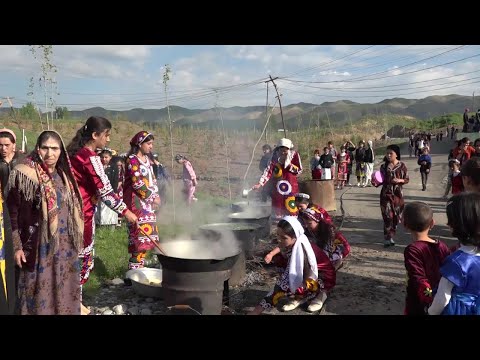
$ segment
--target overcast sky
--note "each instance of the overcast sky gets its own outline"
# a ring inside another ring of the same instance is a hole
[[[167,105],[163,80],[164,67],[167,63],[171,70],[167,88],[169,104],[194,109],[256,105],[265,106],[267,98],[267,80],[270,75],[275,78],[283,105],[301,102],[319,104],[326,101],[349,100],[362,103],[376,103],[386,99],[397,97],[416,99],[434,95],[457,94],[471,96],[474,91],[480,96],[480,45],[371,45],[339,46],[276,45],[272,46],[252,45],[217,45],[201,46],[167,45],[163,46],[133,45],[54,45],[51,62],[58,70],[55,75],[57,95],[53,97],[57,106],[65,106],[72,110],[81,110],[97,106],[113,110],[125,110],[135,108],[162,108]],[[14,106],[19,107],[34,99],[28,95],[30,78],[36,78],[34,96],[35,101],[44,111],[45,105],[44,90],[37,84],[41,74],[41,53],[36,60],[27,45],[0,45],[0,97],[13,97]],[[275,91],[271,85],[268,92],[270,105],[274,104]],[[48,85],[49,97],[53,86]]]

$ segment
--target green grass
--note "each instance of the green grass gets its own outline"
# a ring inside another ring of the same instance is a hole
[[[419,120],[416,121],[417,126],[416,128],[420,130],[424,130],[426,131],[433,130],[441,128],[445,128],[447,125],[450,126],[452,125],[459,126],[463,125],[463,113],[452,113],[444,115],[435,117],[421,121]]]
[[[95,257],[94,268],[83,290],[86,298],[95,294],[106,280],[117,278],[123,279],[128,268],[128,262],[130,255],[128,252],[128,237],[126,225],[124,223],[121,227],[117,227],[113,229],[109,226],[97,226],[95,234]],[[162,223],[162,215],[159,216],[158,226],[160,239],[166,239],[175,237],[182,234],[182,232],[185,228],[185,224],[181,222],[182,214],[183,207],[176,210],[177,218],[176,223],[170,222],[166,223]],[[220,196],[210,196],[207,194],[200,192],[196,194],[199,199],[199,203],[208,203],[209,207],[217,205],[222,206],[230,205],[230,201]],[[201,225],[211,222],[212,215],[208,210],[193,217],[191,226],[189,228],[193,229]],[[165,213],[171,212],[171,201],[164,209]],[[149,260],[154,256],[151,252],[147,252],[146,259]]]
[[[121,227],[117,227],[113,229],[109,226],[97,226],[95,234],[95,257],[94,268],[90,275],[90,277],[84,287],[84,293],[87,298],[95,294],[106,280],[117,278],[123,279],[128,269],[128,263],[130,256],[128,252],[128,238],[126,225],[124,223]],[[162,224],[159,228],[159,232],[160,238],[166,238],[171,237],[180,230],[181,224]],[[148,251],[146,258],[149,261],[154,255]]]
[[[123,279],[125,273],[128,269],[128,263],[129,255],[127,251],[128,240],[126,226],[122,224],[122,227],[118,227],[112,230],[110,226],[101,227],[97,226],[95,234],[95,257],[94,268],[87,282],[84,287],[84,292],[86,296],[90,295],[98,290],[102,283],[106,280],[118,277]]]

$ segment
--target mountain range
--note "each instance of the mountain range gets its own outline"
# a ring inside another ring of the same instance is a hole
[[[425,119],[450,113],[462,113],[467,106],[474,112],[475,101],[472,97],[452,94],[444,96],[431,96],[421,99],[394,98],[371,104],[367,103],[358,103],[347,100],[343,100],[319,104],[303,103],[292,104],[281,108],[286,128],[293,129],[311,124],[326,125],[330,122],[332,126],[352,123],[369,115],[377,115],[390,114],[414,117],[418,119]],[[191,109],[175,106],[170,106],[170,116],[172,120],[178,126],[209,127],[220,127],[222,118],[226,128],[244,129],[264,126],[266,118],[266,106],[257,106],[203,109]],[[69,117],[85,119],[92,115],[102,116],[113,120],[123,120],[151,124],[168,122],[167,108],[157,109],[147,109],[137,108],[125,111],[109,110],[99,107],[95,107],[80,111],[69,111]],[[280,110],[277,106],[270,121],[272,127],[282,127]],[[3,112],[10,110],[6,107],[0,109]]]

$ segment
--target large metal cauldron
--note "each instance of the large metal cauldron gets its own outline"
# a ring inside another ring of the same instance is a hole
[[[188,305],[200,313],[207,315],[220,315],[222,310],[222,295],[224,291],[225,281],[230,278],[232,268],[241,252],[241,248],[229,249],[221,244],[221,240],[181,240],[177,239],[161,243],[168,256],[160,254],[155,250],[163,270],[163,286],[166,306],[183,305]]]
[[[261,209],[260,211],[265,214],[271,215],[271,203],[267,202],[247,201],[238,201],[240,202],[236,202],[231,205],[232,212],[243,212],[248,211],[251,209]]]
[[[256,244],[256,240],[258,240],[258,231],[262,227],[260,224],[243,222],[233,222],[231,223],[213,223],[200,226],[200,233],[205,237],[210,239],[211,238],[215,239],[217,236],[221,238],[224,237],[228,237],[232,234],[234,235],[240,246],[245,253],[247,257],[251,257]]]
[[[258,238],[266,238],[270,235],[269,220],[271,213],[271,209],[265,208],[250,208],[245,211],[229,214],[228,216],[231,222],[255,224],[260,225],[260,227],[257,231]]]
[[[210,239],[214,239],[227,238],[233,235],[238,242],[242,250],[243,250],[237,259],[232,269],[232,272],[228,282],[230,286],[236,286],[241,284],[246,275],[246,258],[251,258],[258,238],[257,234],[261,226],[257,224],[241,223],[214,223],[200,226],[199,231],[201,236]]]

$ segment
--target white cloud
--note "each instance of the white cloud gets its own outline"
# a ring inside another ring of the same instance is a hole
[[[340,72],[335,70],[330,70],[326,71],[321,71],[320,70],[319,75],[324,76],[328,75],[339,76],[351,76],[351,74],[347,71]]]
[[[369,45],[341,46],[274,45],[185,46],[101,45],[55,46],[52,61],[58,68],[59,89],[67,89],[73,95],[61,95],[60,101],[70,104],[78,104],[79,109],[88,107],[102,99],[109,108],[114,109],[119,105],[137,107],[164,107],[163,64],[170,64],[172,72],[167,87],[173,103],[186,107],[203,105],[209,108],[215,101],[214,88],[226,88],[219,92],[219,103],[223,106],[265,105],[266,92],[265,80],[271,75],[280,78],[277,83],[283,92],[282,106],[302,101],[317,103],[347,99],[359,102],[377,102],[389,97],[411,93],[418,98],[441,93],[455,93],[468,94],[475,90],[478,84],[464,84],[450,89],[448,85],[437,85],[444,83],[455,85],[457,81],[480,76],[480,72],[449,79],[420,83],[414,82],[430,80],[479,69],[480,57],[431,69],[426,68],[476,54],[480,46],[470,46],[437,57],[433,56],[456,47],[448,45],[380,45],[358,52]],[[24,98],[29,77],[40,72],[40,63],[34,60],[28,50],[28,46],[4,46],[0,47],[0,74],[1,78],[0,89],[8,87],[8,93],[14,95],[11,89],[17,88],[17,98]],[[255,81],[259,84],[226,89],[233,85]],[[105,96],[92,98],[80,93],[99,93]],[[396,88],[390,85],[407,83]],[[404,67],[413,61],[417,64]],[[297,81],[288,83],[285,78]]]
[[[71,77],[82,78],[94,77],[95,78],[103,78],[120,79],[124,77],[128,72],[127,70],[123,70],[120,66],[108,63],[102,62],[88,62],[84,60],[76,59],[69,61],[63,65],[64,67],[59,66],[59,71],[64,71],[66,75],[70,75]]]
[[[97,59],[108,59],[140,61],[146,59],[150,54],[150,50],[149,46],[139,45],[63,45],[54,46],[56,52],[61,55],[68,54],[71,56],[82,56],[91,57]]]
[[[9,45],[0,45],[0,54],[2,54],[0,57],[0,71],[17,71],[21,70],[25,71],[33,66],[34,62],[33,55],[29,54],[27,46]]]

